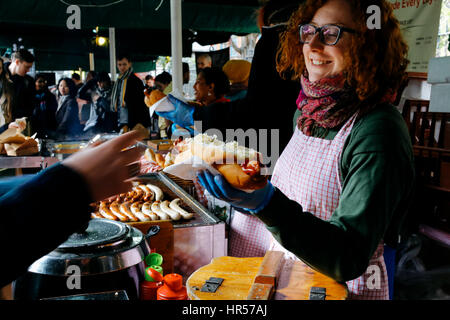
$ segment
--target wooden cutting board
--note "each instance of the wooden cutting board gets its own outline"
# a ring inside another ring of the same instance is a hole
[[[326,300],[344,300],[347,296],[347,286],[338,282],[312,269],[300,261],[285,260],[280,252],[269,251],[265,257],[247,258],[241,258],[225,256],[213,259],[211,263],[195,271],[188,279],[186,283],[189,298],[193,300],[265,300],[269,299],[290,300],[309,300],[311,287],[320,287],[326,289]],[[200,288],[212,277],[225,279],[215,292],[202,292]]]

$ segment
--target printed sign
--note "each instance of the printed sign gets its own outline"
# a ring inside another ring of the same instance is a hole
[[[407,71],[412,72],[424,73],[428,72],[428,64],[430,59],[435,57],[442,0],[390,0],[396,16],[400,23],[403,35],[409,47],[408,58],[410,61]]]

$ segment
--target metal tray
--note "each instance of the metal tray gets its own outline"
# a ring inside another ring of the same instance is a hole
[[[135,178],[134,181],[138,181],[144,183],[151,183],[161,188],[164,193],[164,199],[171,200],[179,197],[183,203],[182,207],[189,212],[194,212],[194,218],[187,220],[172,221],[174,228],[179,228],[210,225],[216,224],[221,222],[216,216],[211,213],[202,205],[172,180],[163,173],[161,171],[156,173],[149,173]]]
[[[84,140],[64,141],[60,141],[46,140],[45,143],[45,150],[42,151],[48,152],[50,156],[55,157],[59,160],[63,160],[68,157],[74,153],[79,151],[86,147],[89,142]]]

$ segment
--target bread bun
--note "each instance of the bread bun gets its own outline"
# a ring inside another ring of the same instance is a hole
[[[147,161],[154,162],[156,163],[156,160],[154,151],[149,148],[147,148],[144,153],[144,156]]]
[[[14,128],[9,128],[1,134],[0,135],[0,143],[13,143],[20,144],[25,142],[26,138],[23,134],[20,133],[18,129]]]
[[[4,144],[5,149],[8,156],[22,156],[31,155],[35,154],[39,152],[38,144],[36,140],[32,138],[27,137],[23,143],[8,143]]]
[[[246,174],[242,169],[241,165],[237,164],[213,164],[213,167],[217,169],[225,178],[230,185],[238,189],[247,190],[255,190],[263,188],[267,183],[267,177],[260,174],[253,176]]]
[[[158,165],[162,168],[164,168],[165,160],[163,156],[161,154],[157,153],[155,155],[155,159]]]

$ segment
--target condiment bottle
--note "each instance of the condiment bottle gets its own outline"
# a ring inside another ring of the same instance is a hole
[[[162,285],[163,277],[162,272],[157,271],[152,267],[147,267],[145,270],[145,281],[141,282],[140,289],[140,300],[157,300],[157,291]],[[158,267],[161,271],[162,271],[162,267]]]
[[[182,276],[178,274],[173,273],[168,275],[164,276],[163,285],[157,291],[157,300],[188,300],[187,290],[185,286],[183,286],[182,280]]]
[[[144,259],[147,266],[161,266],[163,263],[163,256],[157,253],[153,252],[148,255]]]

